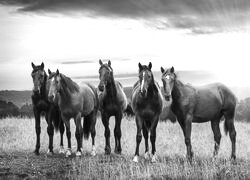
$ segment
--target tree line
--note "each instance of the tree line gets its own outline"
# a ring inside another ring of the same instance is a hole
[[[32,104],[25,104],[19,108],[18,106],[11,102],[7,102],[2,100],[0,100],[0,118],[13,117],[33,117],[33,111]],[[250,97],[244,99],[239,101],[236,108],[235,120],[238,121],[250,122]],[[133,112],[131,106],[129,105],[125,113],[130,116],[134,115],[133,114]]]

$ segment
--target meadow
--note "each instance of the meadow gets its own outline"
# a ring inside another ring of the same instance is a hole
[[[144,138],[140,147],[140,159],[138,164],[132,161],[135,149],[135,144],[136,126],[133,118],[129,117],[124,117],[122,123],[122,155],[117,155],[113,153],[114,147],[114,139],[113,135],[114,119],[110,119],[112,155],[104,155],[104,148],[105,143],[104,134],[104,128],[99,117],[96,126],[96,142],[97,154],[94,158],[90,155],[91,147],[91,140],[84,140],[83,144],[84,152],[80,158],[74,156],[67,158],[62,154],[58,154],[59,146],[59,132],[54,135],[54,149],[55,153],[52,157],[46,155],[48,144],[47,125],[44,119],[41,120],[42,124],[40,156],[36,156],[33,152],[36,140],[34,119],[24,119],[8,118],[0,120],[0,179],[10,178],[11,179],[168,179],[250,179],[250,124],[241,122],[235,122],[237,134],[237,146],[236,153],[237,157],[236,161],[231,161],[229,157],[231,152],[231,142],[228,135],[225,135],[223,129],[223,123],[220,124],[222,132],[222,139],[219,154],[217,158],[212,157],[214,145],[213,136],[210,123],[197,124],[193,124],[192,133],[192,142],[194,153],[194,158],[191,165],[186,159],[186,149],[182,132],[178,123],[164,122],[159,123],[157,129],[156,149],[158,157],[157,163],[152,163],[148,160],[144,160]],[[72,119],[71,121],[73,153],[76,151],[76,141],[74,135],[74,124]],[[66,134],[64,137],[64,147],[67,148]]]

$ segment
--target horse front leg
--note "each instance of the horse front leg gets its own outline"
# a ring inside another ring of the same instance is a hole
[[[115,117],[115,126],[114,130],[115,142],[115,148],[114,152],[117,154],[121,154],[122,150],[121,145],[120,139],[121,141],[121,124],[122,116],[122,112],[119,112]]]
[[[145,141],[145,153],[144,157],[145,159],[149,159],[150,157],[149,149],[148,140],[148,131],[144,123],[143,123],[142,127],[144,139]]]
[[[64,147],[63,140],[63,136],[65,129],[63,121],[61,117],[59,117],[60,121],[59,129],[60,131],[60,146],[59,153],[62,154],[64,153]]]
[[[187,114],[186,119],[184,123],[184,130],[185,142],[187,149],[187,157],[190,162],[192,161],[193,153],[191,143],[191,135],[192,125],[193,115],[191,114]]]
[[[81,123],[81,113],[78,113],[74,119],[75,121],[76,128],[75,135],[77,142],[77,149],[76,156],[81,156],[82,140],[83,131]]]
[[[109,117],[107,117],[107,116],[103,111],[102,116],[102,122],[105,128],[105,132],[104,133],[106,141],[105,150],[105,154],[109,154],[111,153],[110,140],[110,136],[109,121]]]
[[[156,153],[155,140],[156,142],[156,128],[158,123],[159,117],[157,117],[153,122],[152,127],[150,131],[150,139],[152,147],[152,157],[151,161],[154,162],[158,161],[157,160],[157,157],[155,153]]]
[[[97,116],[96,113],[98,112],[94,112],[91,118],[92,118],[91,123],[91,131],[92,145],[92,150],[91,155],[94,156],[96,155],[95,140],[96,132],[95,128]]]
[[[34,109],[35,124],[36,136],[36,146],[34,152],[36,155],[39,155],[40,143],[40,135],[41,131],[40,122],[40,113]]]
[[[62,113],[61,116],[62,120],[65,125],[66,129],[66,134],[68,142],[68,147],[66,151],[66,157],[68,157],[72,154],[71,145],[71,137],[70,124],[69,120],[71,119],[65,117],[65,115],[64,117]]]
[[[47,132],[49,136],[49,148],[47,152],[48,155],[52,155],[54,153],[53,150],[53,144],[54,128],[52,122],[52,113],[53,113],[52,109],[49,109],[49,110],[45,117],[48,125],[47,130]]]
[[[134,162],[138,162],[139,154],[139,148],[142,138],[142,132],[141,134],[142,126],[142,122],[141,118],[136,117],[137,132],[136,139],[136,146],[135,155],[133,159]]]

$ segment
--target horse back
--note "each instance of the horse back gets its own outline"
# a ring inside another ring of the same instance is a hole
[[[198,121],[208,121],[221,116],[222,112],[223,111],[228,109],[229,108],[233,108],[234,110],[236,103],[236,99],[232,92],[224,85],[220,83],[215,83],[211,84],[199,87],[196,90],[196,100],[194,112],[194,116],[200,120]]]

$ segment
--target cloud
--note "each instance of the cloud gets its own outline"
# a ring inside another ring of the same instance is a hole
[[[90,16],[94,18],[97,17],[120,18],[130,18],[148,21],[157,29],[166,29],[171,28],[186,29],[193,33],[197,34],[218,32],[237,28],[242,26],[244,27],[246,23],[249,23],[250,15],[249,11],[250,9],[250,0],[69,0],[0,0],[0,3],[6,5],[14,5],[18,6],[18,12],[47,13],[73,14]]]

